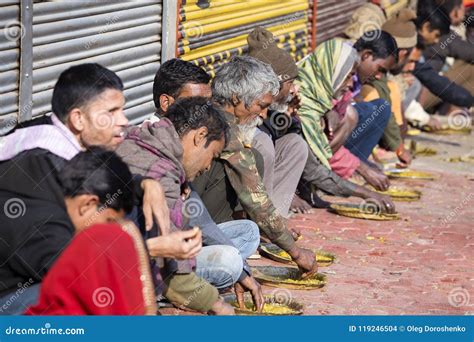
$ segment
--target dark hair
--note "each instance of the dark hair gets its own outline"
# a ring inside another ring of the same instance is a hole
[[[226,146],[229,140],[230,128],[226,120],[224,110],[217,104],[210,101],[210,99],[203,97],[191,97],[187,98],[179,99],[170,106],[166,116],[173,124],[180,137],[184,135],[191,130],[197,129],[201,127],[206,127],[208,130],[206,148],[212,141],[219,140],[224,137]]]
[[[445,8],[438,6],[432,1],[419,1],[417,9],[417,18],[415,19],[415,23],[418,29],[421,29],[424,23],[428,22],[431,30],[439,30],[441,35],[449,34],[450,30],[451,21],[448,13]]]
[[[156,109],[160,108],[160,103],[159,99],[162,94],[167,94],[175,98],[178,96],[183,86],[188,83],[201,84],[208,84],[210,80],[210,76],[201,68],[190,62],[174,58],[163,63],[155,75],[153,87],[153,98]]]
[[[441,3],[441,5],[446,11],[449,15],[455,8],[462,6],[463,2],[463,0],[443,0]]]
[[[90,194],[97,195],[102,207],[114,209],[118,211],[122,209],[127,213],[131,212],[133,205],[133,191],[132,176],[127,165],[115,152],[106,150],[100,147],[91,147],[89,150],[79,153],[66,164],[59,173],[59,180],[65,197],[72,197],[84,194]]]
[[[359,52],[365,50],[370,50],[375,58],[380,58],[384,59],[392,55],[395,59],[395,62],[398,62],[398,47],[396,41],[393,36],[388,33],[384,31],[376,30],[366,32],[358,39],[354,45],[354,48]]]
[[[107,89],[115,89],[123,92],[123,84],[120,78],[112,71],[96,63],[90,63],[73,66],[61,73],[55,85],[52,97],[52,110],[58,117],[61,121],[65,122],[68,114],[72,109],[82,107],[90,102]]]

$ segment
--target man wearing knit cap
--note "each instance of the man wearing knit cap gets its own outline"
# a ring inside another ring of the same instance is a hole
[[[417,30],[414,21],[416,18],[416,13],[409,9],[403,9],[382,25],[382,30],[392,35],[396,40],[399,50],[398,64],[392,69],[392,73],[396,73],[396,71],[400,71],[408,62],[408,58],[411,51],[417,44]]]
[[[273,141],[270,135],[259,129],[253,139],[253,147],[259,151],[263,158],[264,164],[263,182],[268,193],[278,211],[284,216],[288,216],[295,192],[307,160],[308,154],[307,144],[299,134],[293,133],[286,134],[277,140]],[[294,82],[298,72],[296,64],[288,52],[278,47],[272,33],[258,26],[249,35],[247,39],[249,46],[249,55],[270,65],[278,77],[280,84],[280,90],[273,100],[270,110],[260,118],[267,121],[267,127],[275,130],[288,129],[292,121],[291,115],[286,114],[290,103],[296,95],[296,89]]]
[[[308,153],[309,149],[307,143],[302,137],[301,125],[296,116],[299,105],[298,90],[293,83],[297,69],[296,64],[288,53],[284,50],[274,46],[271,49],[271,54],[262,49],[265,42],[274,40],[273,35],[265,29],[257,28],[248,37],[250,55],[263,61],[268,61],[278,75],[289,75],[288,79],[280,83],[280,93],[276,95],[265,120],[259,127],[261,131],[254,139],[254,145],[263,155],[266,151],[275,151],[272,161],[276,161],[274,168],[270,168],[270,172],[273,172],[273,192],[275,201],[279,200],[282,184],[287,184],[285,197],[292,198],[291,209],[296,212],[303,212],[314,207],[323,207],[329,204],[319,198],[316,191],[318,189],[332,195],[345,197],[354,196],[364,198],[376,198],[377,194],[363,187],[341,178],[331,170],[324,166],[313,153]],[[294,181],[299,182],[295,175],[302,176],[298,187],[298,193],[304,200],[294,194]],[[264,181],[266,187],[269,180],[265,180],[267,169],[267,160],[265,160]],[[282,148],[288,148],[288,154],[281,153]],[[288,200],[285,207],[287,211],[290,204]],[[301,163],[307,156],[306,164]],[[301,175],[301,165],[305,166]],[[278,62],[281,61],[286,61],[287,65]],[[277,60],[274,56],[279,56]],[[285,177],[289,178],[281,181]]]

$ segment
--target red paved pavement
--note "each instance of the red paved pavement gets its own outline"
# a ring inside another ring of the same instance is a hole
[[[448,156],[472,153],[472,136],[451,136],[440,139],[461,143],[457,147],[441,144],[435,136],[432,143],[422,143],[440,150],[438,156],[418,158],[414,162],[412,168],[436,172],[441,177],[435,181],[404,180],[392,182],[415,187],[423,192],[421,200],[416,202],[397,202],[397,208],[402,217],[401,221],[371,221],[341,217],[323,210],[314,210],[310,214],[294,216],[290,221],[291,225],[301,229],[303,237],[298,243],[304,247],[322,249],[337,254],[336,264],[319,270],[327,275],[327,285],[323,289],[310,291],[291,290],[284,293],[305,304],[305,315],[375,315],[426,314],[430,315],[449,314],[474,314],[474,243],[473,234],[474,210],[474,183],[473,164],[464,163],[452,164],[442,160]],[[285,265],[264,258],[251,262],[252,265]],[[183,314],[182,310],[168,310],[164,314]],[[264,293],[272,293],[276,288],[264,287]],[[335,200],[328,196],[326,200]]]

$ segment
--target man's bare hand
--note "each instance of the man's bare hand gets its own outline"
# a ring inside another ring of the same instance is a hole
[[[163,236],[169,233],[170,229],[170,217],[164,190],[158,181],[151,179],[146,179],[141,182],[141,186],[144,192],[143,199],[143,212],[145,219],[145,227],[147,231],[152,230],[154,218],[159,227],[160,231]]]
[[[288,251],[287,251],[303,273],[301,278],[307,278],[313,275],[317,272],[318,268],[315,255],[312,251],[298,247],[295,245]]]
[[[246,291],[250,291],[252,296],[256,311],[261,314],[264,306],[264,298],[262,290],[260,285],[252,276],[247,276],[241,281],[235,284],[234,287],[235,292],[238,304],[241,309],[245,309],[244,298],[244,294]]]
[[[173,232],[163,236],[160,236],[148,239],[146,242],[149,252],[152,257],[156,257],[171,258],[181,260],[193,258],[198,254],[202,247],[202,235],[201,230],[197,227],[192,228],[194,229],[189,230]]]

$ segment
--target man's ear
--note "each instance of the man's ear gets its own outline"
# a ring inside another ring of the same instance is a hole
[[[407,53],[408,55],[408,50],[406,49],[400,49],[399,52],[399,61],[402,61],[405,57],[406,59]]]
[[[160,103],[160,107],[163,112],[166,112],[171,105],[175,102],[175,99],[173,97],[166,94],[162,94],[159,99]]]
[[[423,32],[432,32],[432,29],[430,23],[427,21],[423,23],[421,28]]]
[[[204,127],[204,126],[197,129],[195,134],[194,137],[194,145],[197,146],[204,145],[206,141],[208,133],[208,131],[207,127]]]
[[[232,96],[231,100],[234,107],[236,107],[240,102],[239,98],[235,95],[232,95]]]
[[[97,195],[85,194],[81,195],[79,195],[80,197],[78,204],[79,208],[79,212],[80,216],[84,216],[91,213],[96,212],[99,204],[99,199]]]
[[[361,55],[361,60],[364,61],[370,57],[374,55],[373,54],[371,50],[366,49],[364,50],[363,51]]]
[[[69,128],[74,132],[82,132],[84,129],[84,122],[85,118],[84,117],[84,113],[78,108],[73,108],[69,113],[67,117],[66,123]]]

